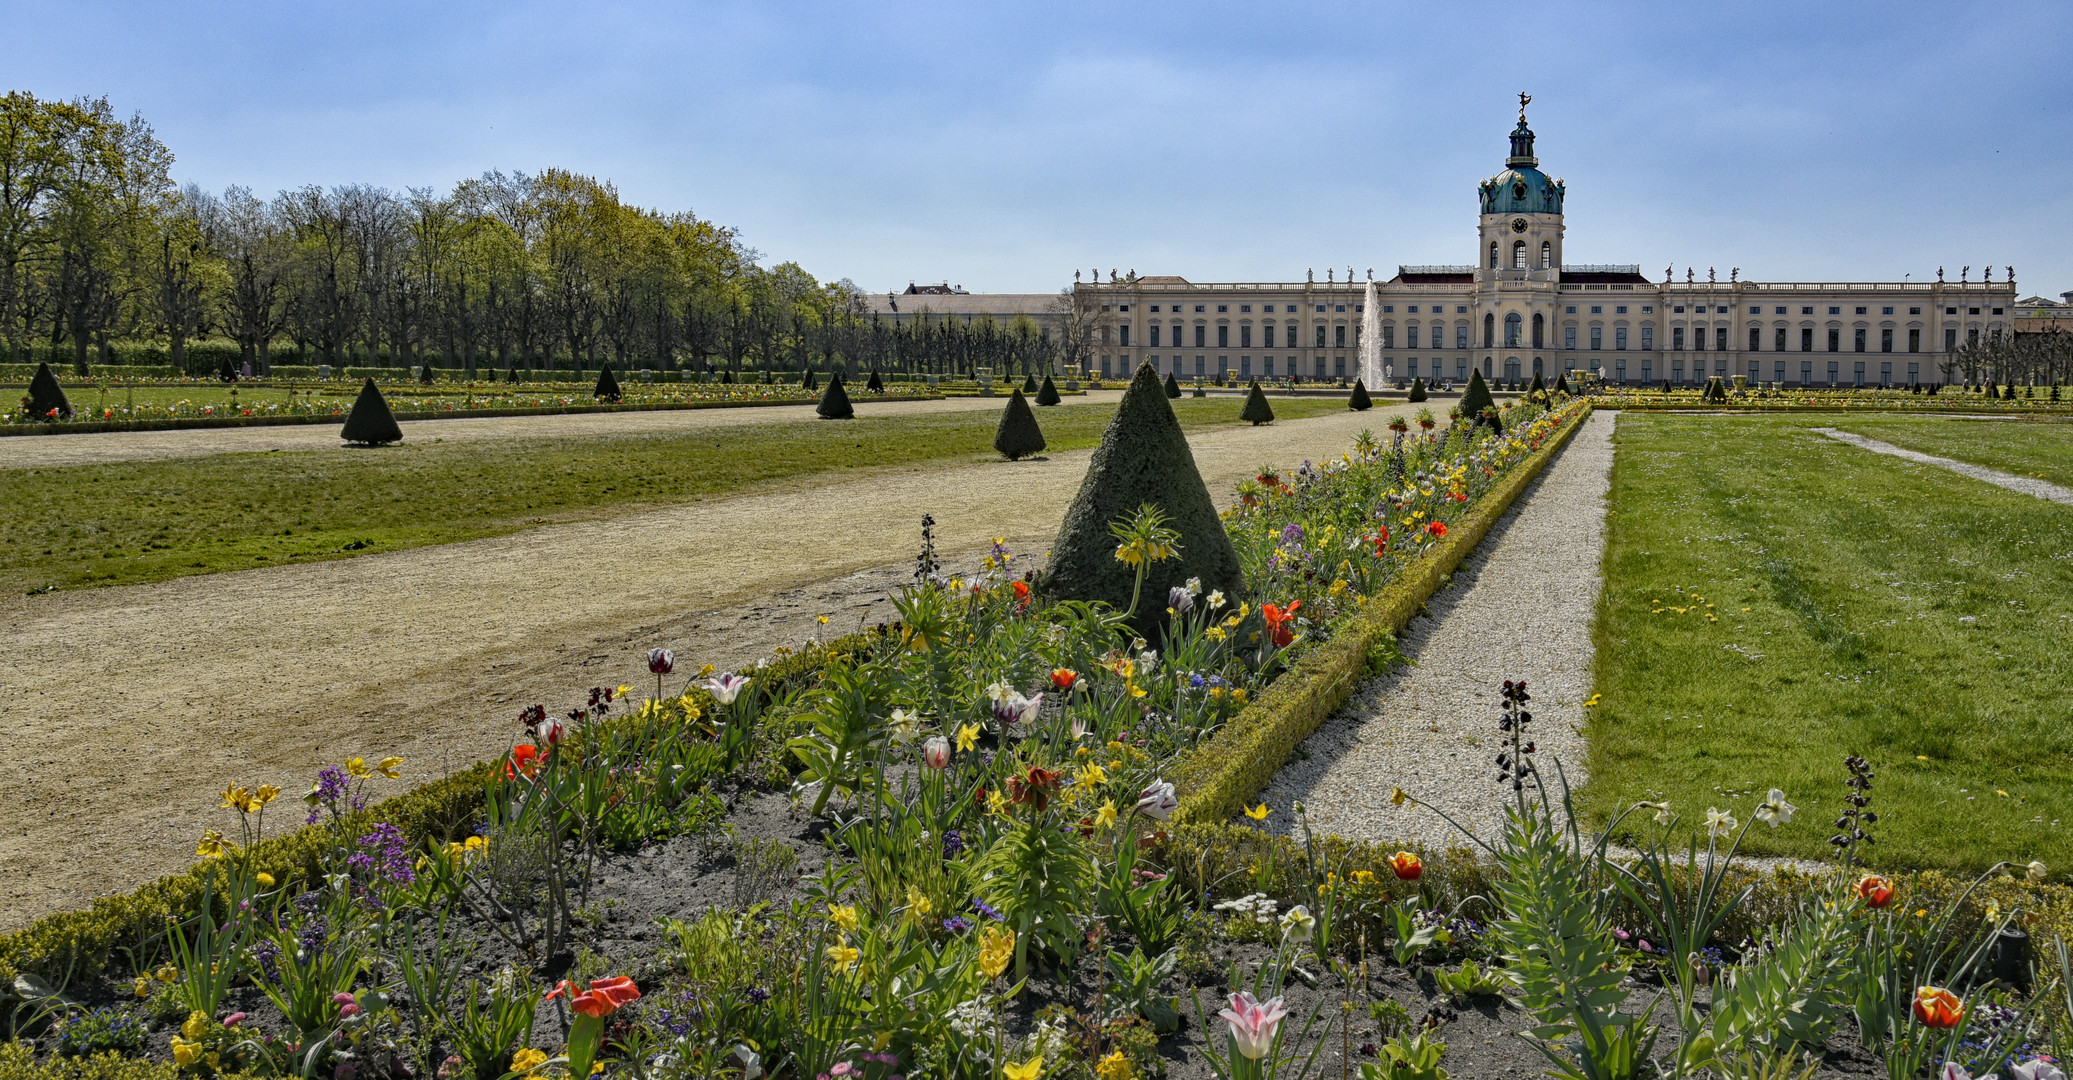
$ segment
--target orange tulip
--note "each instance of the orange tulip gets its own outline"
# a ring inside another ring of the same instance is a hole
[[[1406,851],[1399,851],[1389,861],[1391,866],[1398,879],[1407,881],[1416,880],[1422,876],[1422,862],[1417,854]]]
[[[1439,521],[1434,521],[1429,523],[1425,530],[1434,538],[1444,537],[1447,532],[1447,528],[1445,524]]]
[[[1963,1021],[1965,1006],[1957,996],[1948,990],[1932,986],[1922,986],[1917,992],[1912,1007],[1915,1018],[1927,1027],[1940,1030],[1953,1028]]]
[[[1049,676],[1053,685],[1058,691],[1070,691],[1077,682],[1078,676],[1076,671],[1066,668],[1053,669]]]
[[[1889,879],[1876,875],[1866,875],[1855,886],[1858,895],[1867,901],[1868,906],[1874,909],[1884,909],[1892,903],[1895,895],[1894,887]]]

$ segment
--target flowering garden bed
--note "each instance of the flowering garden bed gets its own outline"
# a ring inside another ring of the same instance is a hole
[[[1971,977],[1987,968],[1939,950],[2008,920],[2011,884],[1952,901],[1932,883],[1836,878],[1812,905],[1774,888],[1737,907],[1734,888],[1666,866],[1674,820],[1627,874],[1565,839],[1566,816],[1533,769],[1523,686],[1491,728],[1520,791],[1511,841],[1486,854],[1382,853],[1324,838],[1284,841],[1226,822],[1252,772],[1226,777],[1201,762],[1235,732],[1289,729],[1276,702],[1319,693],[1357,645],[1356,667],[1377,651],[1394,590],[1430,589],[1447,550],[1494,518],[1588,407],[1507,408],[1501,438],[1465,426],[1364,444],[1342,460],[1256,479],[1227,521],[1254,591],[1244,598],[1184,587],[1139,602],[1166,609],[1160,642],[1133,637],[1121,612],[1036,599],[1004,549],[977,580],[944,580],[925,546],[894,623],[737,675],[683,672],[664,650],[650,654],[654,693],[600,688],[567,714],[526,709],[507,757],[369,806],[409,765],[356,758],[322,772],[303,804],[269,787],[222,792],[227,826],[202,838],[196,870],[0,940],[18,1042],[0,1049],[0,1075],[140,1077],[246,1072],[346,1078],[617,1074],[698,1077],[1265,1078],[1487,1076],[1542,1067],[1534,1050],[1511,1034],[1529,1027],[1581,1076],[1635,1076],[1657,1066],[1757,1075],[1730,1062],[1827,1050],[1829,1066],[1861,1072],[1894,1055],[1996,1065],[2039,1013]],[[1173,539],[1142,517],[1117,557],[1156,561]],[[1712,819],[1704,853],[1728,855],[1734,824]],[[1857,1046],[1831,1031],[1849,1016],[1875,1034]],[[1953,987],[1964,999],[1916,994],[1917,982]],[[1794,810],[1775,792],[1764,807],[1774,821]]]

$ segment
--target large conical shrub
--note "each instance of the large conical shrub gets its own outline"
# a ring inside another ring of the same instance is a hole
[[[1197,577],[1205,589],[1237,594],[1244,586],[1238,559],[1153,367],[1140,366],[1095,452],[1081,487],[1067,511],[1038,588],[1052,598],[1106,602],[1121,610],[1130,605],[1136,570],[1114,557],[1118,543],[1109,526],[1132,516],[1143,503],[1154,506],[1179,535],[1177,557],[1147,565],[1137,622],[1140,630],[1155,633],[1164,623],[1163,600],[1170,588]]]
[[[1062,399],[1049,374],[1047,374],[1036,391],[1035,404],[1039,406],[1051,406],[1058,405]]]
[[[1702,402],[1724,404],[1728,401],[1724,382],[1719,376],[1709,378],[1701,397]]]
[[[1258,382],[1254,381],[1250,385],[1246,402],[1241,413],[1241,419],[1249,422],[1255,426],[1274,421],[1274,416],[1270,403]]]
[[[1367,411],[1371,409],[1373,404],[1370,396],[1364,384],[1364,380],[1356,379],[1349,398],[1349,408],[1354,411]]]
[[[994,443],[995,449],[1012,461],[1041,452],[1045,449],[1046,443],[1033,412],[1020,388],[1013,391],[1003,411]]]
[[[1479,371],[1472,371],[1469,384],[1464,392],[1460,407],[1462,416],[1473,421],[1480,417],[1484,409],[1494,407],[1494,400]]]
[[[871,372],[868,380],[866,390],[873,392],[883,392],[884,386],[879,371],[874,367]]]
[[[342,431],[342,438],[347,442],[376,446],[402,440],[402,433],[385,399],[372,378],[367,378],[347,418]]]
[[[1165,378],[1164,389],[1165,395],[1170,399],[1177,399],[1183,396],[1175,376],[1170,370]]]
[[[839,372],[830,373],[827,385],[816,411],[822,419],[848,419],[854,417],[854,409],[844,388]]]
[[[1412,403],[1423,402],[1428,399],[1427,389],[1421,378],[1415,376],[1407,394],[1407,401]]]
[[[601,366],[600,374],[594,389],[594,398],[618,403],[622,397],[622,393],[610,364]]]
[[[41,362],[29,385],[27,407],[32,417],[39,420],[47,420],[72,417],[73,410],[48,364]]]

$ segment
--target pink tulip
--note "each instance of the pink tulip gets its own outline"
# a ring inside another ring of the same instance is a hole
[[[648,652],[648,667],[652,674],[663,675],[671,673],[674,663],[673,653],[667,649],[657,648]]]
[[[1279,995],[1264,1003],[1258,1002],[1249,991],[1231,995],[1229,1008],[1220,1011],[1218,1015],[1229,1022],[1235,1050],[1245,1058],[1256,1061],[1266,1056],[1275,1040],[1279,1023],[1287,1013],[1282,999]]]
[[[933,769],[942,769],[948,766],[951,755],[951,744],[947,738],[941,735],[936,735],[928,739],[924,744],[922,753],[924,764]]]

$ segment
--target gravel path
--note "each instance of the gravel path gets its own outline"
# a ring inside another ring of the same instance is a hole
[[[1860,435],[1829,428],[1812,429],[1826,436],[1876,453],[1898,457],[1913,462],[1940,467],[1961,475],[1980,480],[2017,492],[2073,506],[2073,489],[2038,479],[2025,477],[1952,459],[1926,454]]]
[[[0,438],[0,470],[293,450],[341,450],[341,419],[337,423],[156,431],[81,433]],[[637,412],[558,414],[532,416],[453,418],[402,422],[405,441],[458,442],[526,436],[615,436],[770,423],[818,421],[813,402],[791,405]],[[877,402],[853,398],[859,417],[999,410],[1004,398],[954,397],[925,401]],[[1062,397],[1061,405],[1080,405],[1119,400],[1121,390],[1106,390]]]
[[[924,512],[933,514],[942,551],[968,554],[1005,535],[1014,549],[1041,558],[1084,474],[1091,450],[1012,462],[897,468],[832,481],[811,477],[759,494],[539,528],[515,535],[341,560],[0,600],[0,725],[14,747],[0,824],[0,929],[187,864],[202,827],[226,827],[213,794],[231,782],[303,791],[317,767],[351,755],[404,755],[410,784],[503,750],[518,708],[537,701],[559,711],[595,685],[653,686],[640,657],[658,642],[676,649],[680,671],[739,664],[816,631],[815,614],[833,614],[829,634],[888,619],[887,590],[906,576]],[[1332,456],[1416,406],[1395,405],[1265,425],[1219,429],[1191,439],[1198,469],[1219,501],[1260,465]],[[8,444],[93,441],[109,435],[5,439]],[[609,421],[712,416],[707,413],[613,414]],[[727,410],[778,423],[781,409]],[[435,421],[441,433],[476,421]]]
[[[1363,685],[1340,711],[1305,743],[1263,796],[1282,832],[1292,826],[1291,803],[1302,800],[1315,832],[1444,849],[1463,842],[1460,833],[1430,809],[1390,804],[1392,789],[1401,786],[1488,840],[1495,836],[1510,792],[1495,781],[1501,681],[1524,677],[1529,683],[1537,757],[1553,784],[1552,758],[1560,757],[1573,787],[1583,784],[1582,700],[1589,691],[1593,654],[1590,627],[1601,584],[1601,559],[1616,413],[1595,413],[1456,571],[1451,584],[1429,601],[1429,616],[1412,622],[1399,645],[1411,664]]]

